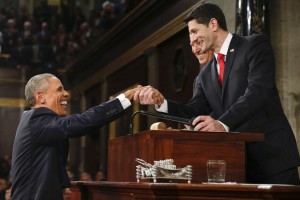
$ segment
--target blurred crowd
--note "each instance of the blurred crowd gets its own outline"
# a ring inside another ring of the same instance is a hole
[[[22,5],[18,8],[13,7],[9,0],[0,10],[0,66],[11,67],[16,67],[27,66],[35,68],[52,69],[67,69],[78,55],[81,49],[85,49],[94,40],[102,36],[106,31],[110,29],[125,15],[137,5],[138,0],[124,0],[106,1],[102,3],[101,7],[92,9],[86,17],[80,6],[76,7],[74,11],[70,13],[69,7],[62,2],[59,10],[48,5],[46,0],[41,0],[39,5],[33,9],[33,13],[29,13],[26,6]]]
[[[0,157],[0,200],[4,200],[9,199],[8,195],[10,195],[10,189],[11,185],[10,174],[9,176],[11,165],[11,156],[7,155],[2,156],[4,157]]]

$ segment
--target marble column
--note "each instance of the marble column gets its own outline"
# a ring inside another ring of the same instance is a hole
[[[268,29],[268,0],[237,0],[236,4],[237,8],[236,19],[236,33],[240,35],[250,35],[255,33],[264,34],[268,35],[269,30]]]

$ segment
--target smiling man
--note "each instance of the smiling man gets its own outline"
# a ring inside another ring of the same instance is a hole
[[[125,109],[131,105],[130,101],[134,93],[138,88],[129,90],[112,100],[92,108],[81,114],[76,114],[67,116],[67,105],[70,95],[65,90],[60,80],[55,76],[51,74],[41,74],[33,77],[29,80],[25,88],[25,96],[27,101],[31,108],[31,110],[23,112],[16,134],[13,148],[11,176],[12,180],[12,187],[11,200],[63,200],[63,189],[70,186],[70,182],[65,168],[68,156],[69,138],[79,137],[112,121],[118,118],[122,114]]]
[[[223,131],[265,133],[265,141],[260,143],[248,143],[247,148],[247,183],[285,184],[300,184],[297,168],[300,164],[300,160],[295,137],[282,108],[275,80],[275,56],[269,40],[262,35],[240,36],[228,32],[224,13],[217,5],[209,3],[203,3],[191,10],[183,21],[187,22],[191,47],[197,49],[197,54],[203,54],[210,51],[214,51],[214,57],[201,71],[198,76],[193,97],[188,103],[177,102],[167,99],[160,105],[156,105],[157,110],[175,116],[187,118],[195,118],[193,122],[196,131],[219,132]],[[154,104],[152,94],[161,95],[149,85],[142,90],[136,92],[133,98],[143,104]]]

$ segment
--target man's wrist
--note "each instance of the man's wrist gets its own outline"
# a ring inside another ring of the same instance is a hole
[[[126,98],[124,94],[121,94],[119,95],[115,98],[119,99],[120,102],[124,110],[130,106],[131,106],[131,104],[130,100]]]
[[[229,132],[229,127],[220,121],[218,119],[218,123],[219,121],[220,123],[224,128],[226,132]]]
[[[164,99],[163,103],[160,105],[155,104],[155,107],[156,111],[167,113],[168,113],[168,103],[166,99]]]

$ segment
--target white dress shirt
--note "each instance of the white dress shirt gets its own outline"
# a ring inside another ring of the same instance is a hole
[[[118,98],[124,110],[130,106],[131,104],[130,100],[126,98],[124,94],[121,94],[116,97],[117,98]]]

